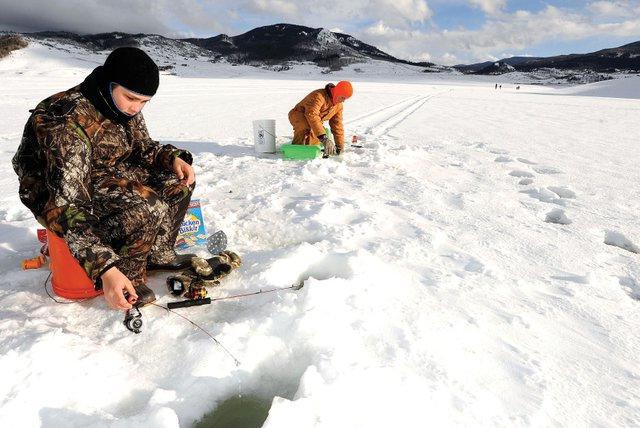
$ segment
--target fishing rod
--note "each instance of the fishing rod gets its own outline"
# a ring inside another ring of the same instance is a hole
[[[187,317],[172,309],[178,308],[204,305],[217,301],[241,298],[262,294],[291,290],[298,291],[305,285],[303,280],[288,287],[276,288],[265,290],[261,289],[255,292],[239,294],[211,299],[212,298],[194,299],[169,303],[165,306],[152,302],[149,304],[161,308],[182,318],[203,332],[225,351],[225,353],[233,359],[236,366],[242,364],[228,349],[209,332],[199,325]],[[129,330],[137,334],[141,332],[142,324],[142,315],[139,308],[135,306],[126,312],[124,323]],[[61,304],[68,304],[77,303],[90,299],[83,299],[79,301],[61,301],[52,296],[47,287],[49,281],[52,275],[50,273],[44,281],[44,288],[47,295],[55,302]]]

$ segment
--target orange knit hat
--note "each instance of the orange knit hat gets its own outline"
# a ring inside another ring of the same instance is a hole
[[[340,81],[335,86],[332,91],[332,98],[335,105],[337,102],[336,100],[338,96],[343,96],[346,98],[350,98],[353,93],[353,89],[351,83],[348,81]]]

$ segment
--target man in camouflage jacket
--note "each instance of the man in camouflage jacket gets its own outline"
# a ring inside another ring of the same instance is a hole
[[[155,93],[159,82],[158,66],[141,50],[136,48],[118,48],[110,54],[104,65],[95,69],[82,84],[52,96],[39,103],[32,113],[26,125],[21,143],[13,160],[14,169],[19,176],[21,201],[32,211],[39,223],[65,240],[74,256],[98,289],[103,288],[109,307],[128,310],[133,302],[146,303],[155,299],[154,293],[145,286],[147,267],[156,268],[180,269],[186,266],[189,257],[178,256],[173,249],[178,230],[187,209],[195,184],[191,154],[170,145],[161,145],[150,138],[140,110]],[[124,291],[130,294],[129,300],[125,300]]]

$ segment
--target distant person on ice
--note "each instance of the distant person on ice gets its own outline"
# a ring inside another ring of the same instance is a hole
[[[159,85],[158,67],[148,55],[138,48],[123,47],[117,49],[78,86],[51,96],[38,104],[27,121],[21,143],[13,160],[13,166],[19,178],[19,192],[22,202],[30,209],[41,224],[64,240],[97,289],[102,289],[108,305],[115,309],[130,309],[133,302],[142,305],[155,300],[155,295],[146,285],[147,269],[179,270],[190,266],[191,255],[177,255],[174,250],[174,243],[195,186],[195,177],[190,153],[168,145],[161,145],[150,138],[141,110],[156,92]],[[124,297],[124,291],[130,293],[129,302]]]
[[[341,81],[337,84],[327,84],[324,88],[313,91],[295,106],[289,113],[289,119],[294,131],[293,144],[302,145],[316,145],[323,143],[325,155],[331,155],[340,154],[344,149],[343,102],[352,96],[353,92],[351,83],[347,81]],[[335,141],[327,136],[323,125],[324,121],[329,121],[329,125]]]

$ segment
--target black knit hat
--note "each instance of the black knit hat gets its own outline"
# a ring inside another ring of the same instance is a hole
[[[157,66],[154,62],[145,52],[138,48],[132,47],[120,47],[111,52],[104,63],[104,79],[109,82],[113,82],[119,84],[132,91],[145,96],[154,96],[159,85],[159,71]]]

